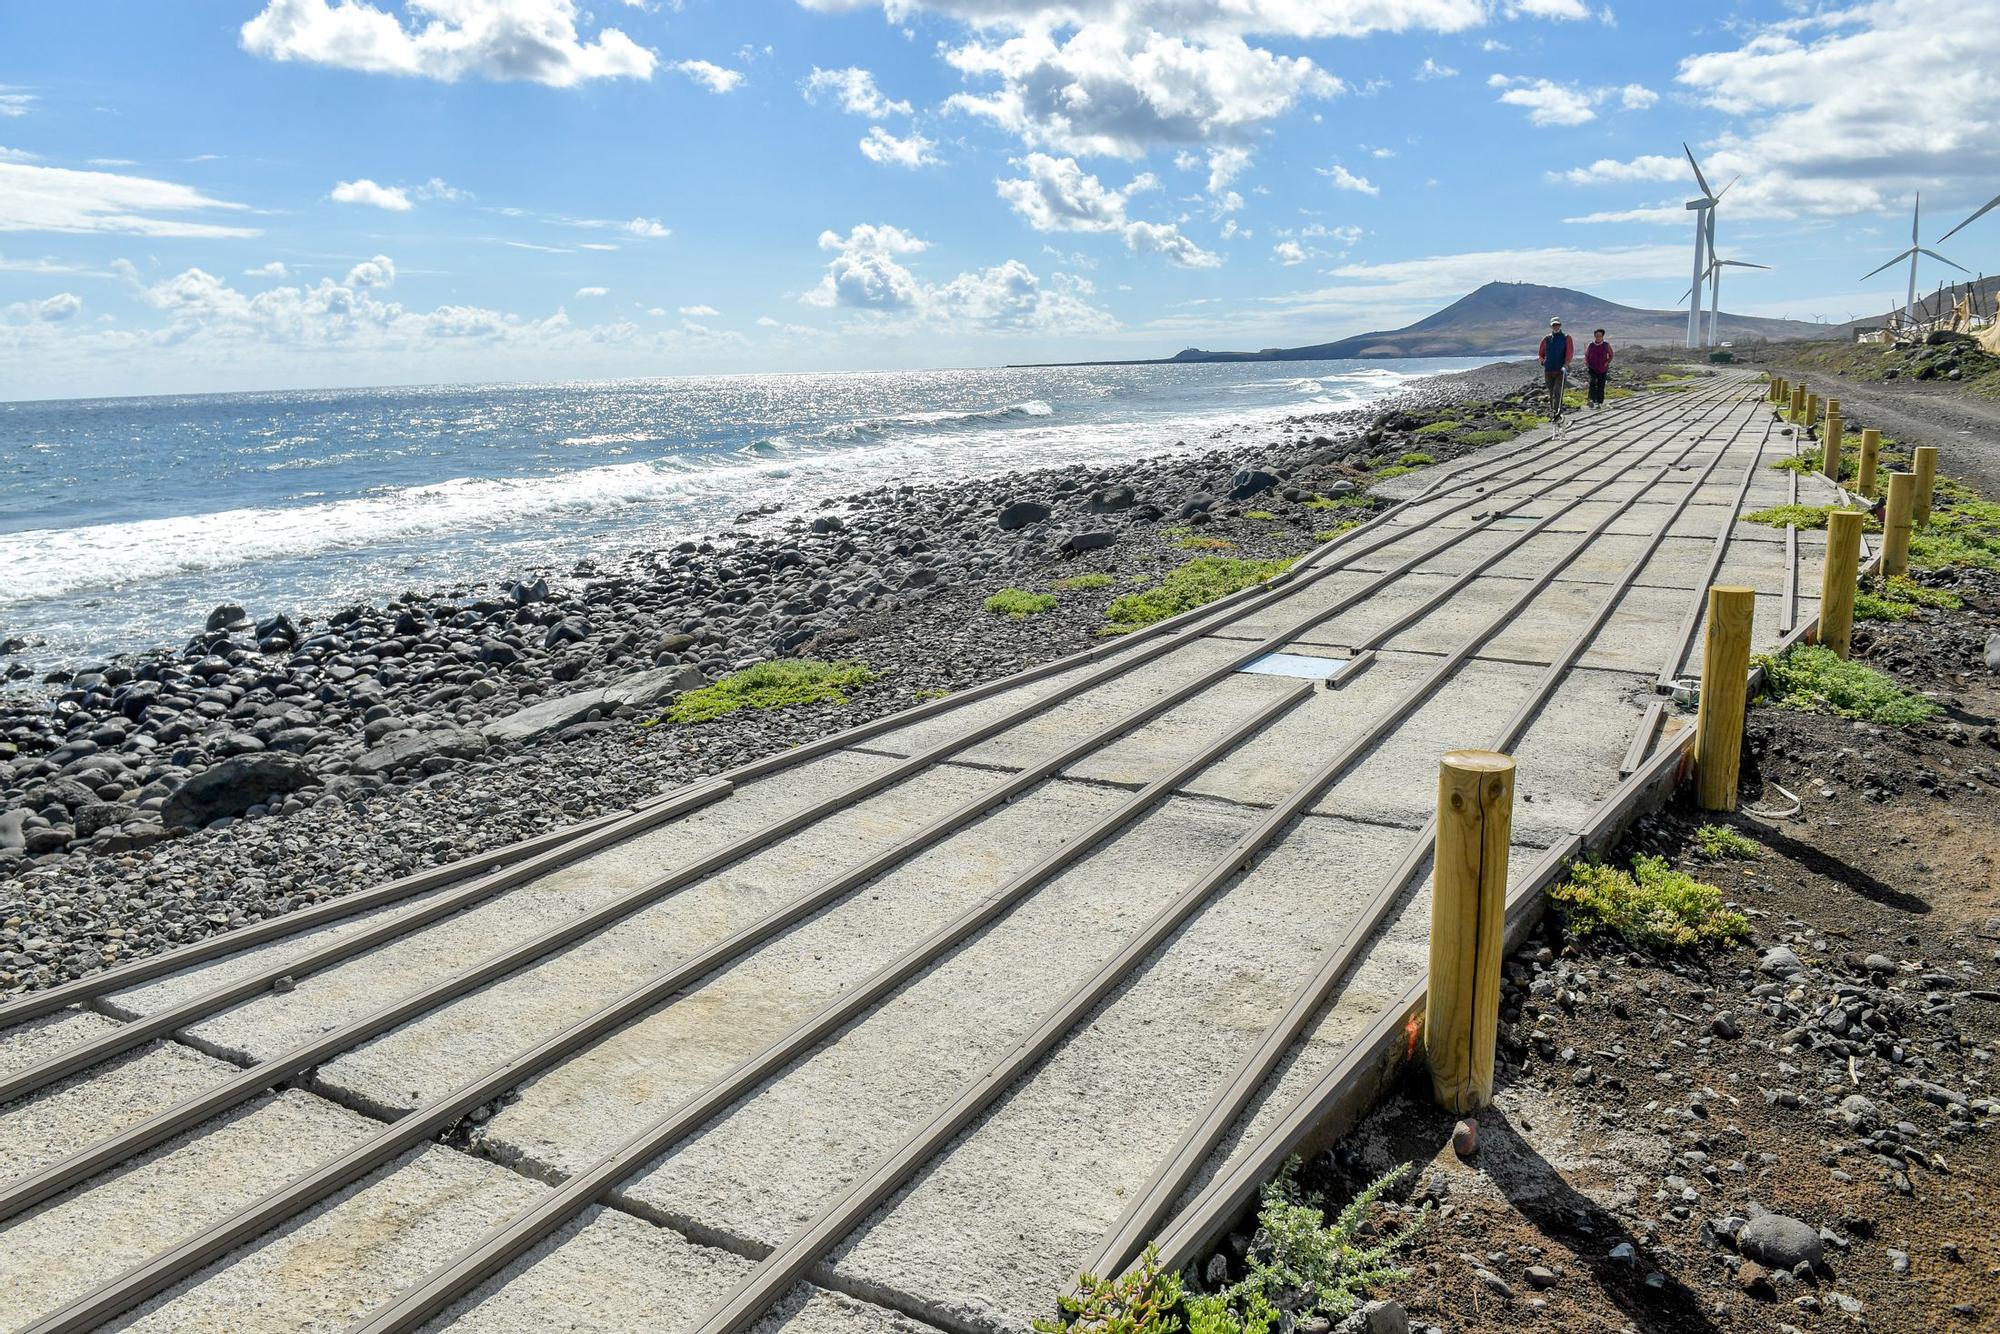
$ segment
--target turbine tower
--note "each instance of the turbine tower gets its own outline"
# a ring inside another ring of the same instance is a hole
[[[1914,327],[1914,309],[1918,256],[1926,256],[1947,264],[1962,272],[1969,272],[1961,266],[1934,251],[1922,247],[1919,240],[1920,192],[1913,206],[1911,246],[1863,277],[1862,282],[1906,259],[1909,259],[1909,274],[1906,295],[1905,320],[1907,325]]]
[[[1685,141],[1683,149],[1702,194],[1700,198],[1688,201],[1684,208],[1696,212],[1693,275],[1686,346],[1691,349],[1699,346],[1702,329],[1701,316],[1701,289],[1705,273],[1705,249],[1708,233],[1710,212],[1718,202],[1718,197],[1710,188]]]
[[[1716,251],[1713,230],[1713,214],[1711,213],[1707,240],[1709,259],[1705,274],[1710,286],[1708,334],[1708,340],[1705,346],[1712,346],[1719,343],[1719,283],[1721,270],[1725,267],[1741,267],[1768,270],[1771,266],[1744,261],[1720,259]],[[1698,283],[1683,299],[1695,294],[1698,288]]]

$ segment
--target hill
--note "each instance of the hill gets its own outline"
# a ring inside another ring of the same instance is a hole
[[[1572,289],[1531,284],[1493,282],[1485,285],[1434,314],[1401,329],[1369,332],[1321,344],[1246,352],[1213,352],[1191,347],[1166,360],[1173,362],[1288,361],[1363,358],[1477,356],[1529,356],[1551,317],[1561,317],[1568,331],[1584,342],[1595,327],[1606,327],[1610,341],[1622,346],[1683,344],[1686,332],[1687,312],[1650,310],[1621,305]],[[1722,313],[1719,336],[1722,341],[1757,339],[1780,341],[1829,338],[1835,326]]]

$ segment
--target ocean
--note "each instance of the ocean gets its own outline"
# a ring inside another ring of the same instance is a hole
[[[794,512],[831,497],[907,480],[933,481],[1072,463],[1100,464],[1221,443],[1291,415],[1354,407],[1394,392],[1416,378],[1483,364],[1467,358],[1394,361],[1117,366],[665,378],[636,381],[420,387],[0,403],[0,638],[28,641],[18,659],[40,668],[184,642],[220,601],[239,601],[255,615],[319,611],[401,592],[565,571],[581,556],[611,561],[640,548],[731,530],[740,512],[773,504]]]

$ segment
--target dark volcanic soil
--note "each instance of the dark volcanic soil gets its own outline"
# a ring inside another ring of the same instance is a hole
[[[1508,966],[1497,1104],[1479,1117],[1479,1148],[1465,1163],[1449,1147],[1454,1119],[1431,1105],[1427,1085],[1405,1087],[1312,1170],[1331,1199],[1341,1199],[1397,1161],[1425,1164],[1414,1191],[1441,1207],[1411,1256],[1415,1277],[1394,1291],[1413,1321],[1455,1331],[2000,1330],[2000,1120],[1992,1058],[2000,1033],[2000,749],[2000,678],[1983,664],[1985,636],[2000,629],[2000,575],[1960,576],[1968,609],[1864,633],[1856,656],[1941,700],[1945,714],[1905,730],[1757,705],[1743,794],[1746,811],[1802,807],[1794,818],[1737,817],[1727,823],[1763,847],[1757,860],[1711,860],[1694,843],[1704,816],[1677,807],[1636,827],[1615,859],[1652,851],[1716,885],[1752,919],[1753,944],[1674,959],[1634,953],[1613,940],[1574,938],[1553,914]],[[1734,1233],[1761,1209],[1795,1217],[1819,1233],[1825,1262],[1798,1275],[1776,1273],[1741,1256]]]

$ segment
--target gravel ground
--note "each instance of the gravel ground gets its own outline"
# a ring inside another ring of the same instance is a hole
[[[1367,512],[1304,509],[1313,496],[1365,489],[1373,472],[1417,448],[1441,462],[1466,451],[1533,387],[1532,367],[1516,362],[1426,381],[1384,406],[1220,433],[1203,447],[1114,467],[1052,469],[947,485],[880,488],[798,515],[745,514],[740,530],[561,571],[527,571],[487,586],[416,593],[318,618],[223,605],[185,646],[51,674],[0,695],[0,995],[45,985],[636,802],[656,791],[1094,643],[1110,600],[1196,554],[1180,545],[1189,530],[1235,543],[1222,554],[1262,557],[1301,555],[1330,521]],[[735,715],[712,724],[647,726],[684,690],[759,661],[798,655],[865,660],[881,677],[848,702]],[[1055,609],[1016,622],[981,610],[991,592],[1084,573],[1113,575],[1112,587],[1063,592]],[[1415,435],[1448,409],[1458,431]]]

